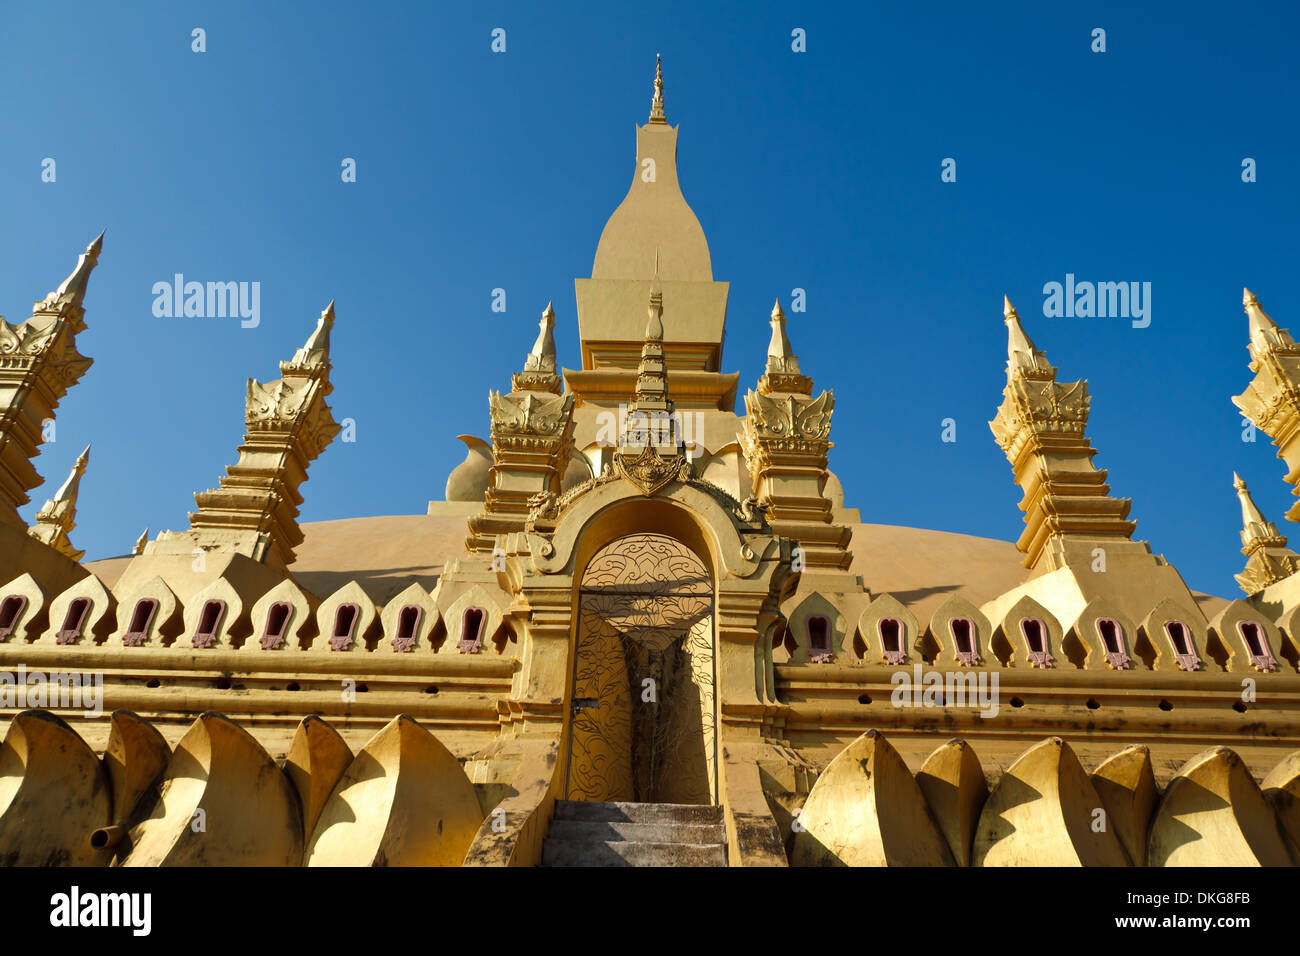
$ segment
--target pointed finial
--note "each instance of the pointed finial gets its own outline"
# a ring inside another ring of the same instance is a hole
[[[1056,371],[1047,360],[1045,354],[1038,349],[1025,331],[1015,308],[1010,301],[1008,296],[1004,295],[1004,319],[1008,329],[1008,354],[1007,371],[1008,379],[1017,378],[1035,378],[1042,379],[1054,377]]]
[[[67,502],[75,504],[81,476],[85,473],[89,458],[90,445],[89,443],[75,461],[71,471],[52,499],[46,504],[47,509],[51,503],[56,504]]]
[[[1255,525],[1262,529],[1268,529],[1268,524],[1255,504],[1245,482],[1238,474],[1234,472],[1234,487],[1239,498],[1242,510],[1243,522],[1243,535],[1253,533],[1255,537],[1264,534],[1264,530],[1256,531],[1251,525]]]
[[[772,332],[768,348],[766,369],[767,373],[799,373],[799,366],[787,334],[785,314],[778,299],[776,299],[770,315],[770,320]]]
[[[315,328],[302,348],[297,350],[290,364],[301,367],[320,367],[329,364],[330,335],[335,319],[334,302],[333,298],[321,313]]]
[[[1256,350],[1267,352],[1276,349],[1292,349],[1295,345],[1294,340],[1287,330],[1281,328],[1261,306],[1256,296],[1247,288],[1243,288],[1243,302],[1244,310],[1248,317],[1248,323],[1250,343]]]
[[[654,91],[652,102],[652,107],[648,123],[655,124],[666,124],[666,117],[663,98],[663,85],[660,54],[656,54],[656,73],[653,85]]]
[[[68,536],[76,525],[77,501],[80,481],[88,462],[90,445],[77,458],[67,478],[52,498],[48,499],[36,514],[36,524],[29,529],[29,534],[68,557],[78,561],[84,556],[84,552],[73,547]]]
[[[37,306],[56,306],[63,301],[80,308],[82,304],[90,275],[96,264],[102,248],[102,241],[106,230],[100,233],[86,248],[85,252],[80,255],[76,266],[66,279]]]
[[[1242,518],[1241,538],[1243,546],[1243,553],[1250,554],[1262,547],[1286,547],[1287,540],[1274,524],[1266,520],[1254,502],[1243,479],[1234,471],[1233,483],[1240,502]]]
[[[148,540],[149,528],[147,525],[133,546],[132,555],[139,555],[143,553],[146,544]]]
[[[548,302],[539,322],[539,332],[534,344],[526,359],[524,371],[540,371],[554,373],[556,369],[556,349],[553,334],[555,315],[552,302]]]

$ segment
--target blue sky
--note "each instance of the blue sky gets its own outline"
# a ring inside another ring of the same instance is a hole
[[[772,299],[804,287],[809,311],[788,317],[804,370],[837,394],[832,463],[863,519],[1015,540],[1022,528],[1010,467],[988,433],[1005,378],[1001,296],[1007,292],[1064,380],[1088,377],[1094,402],[1088,433],[1117,496],[1131,497],[1139,533],[1196,588],[1233,597],[1241,525],[1230,473],[1241,471],[1266,515],[1280,523],[1293,498],[1265,435],[1247,445],[1230,398],[1249,381],[1241,287],[1248,284],[1279,323],[1300,326],[1297,269],[1295,5],[1170,3],[1137,11],[1120,4],[728,5],[391,4],[10,3],[0,8],[0,311],[14,323],[65,276],[90,238],[108,229],[78,347],[96,363],[59,408],[57,439],[36,460],[47,485],[33,492],[26,518],[57,486],[85,442],[95,442],[73,539],[92,559],[126,552],[143,527],[184,529],[195,491],[214,487],[241,439],[244,378],[273,379],[333,297],[334,416],[357,421],[357,442],[333,444],[311,468],[302,520],[423,512],[464,452],[456,434],[487,435],[487,390],[505,388],[535,336],[538,312],[554,299],[561,362],[579,364],[572,278],[589,274],[598,236],[633,175],[634,127],[648,112],[655,52],[663,53],[668,121],[680,125],[679,168],[683,189],[709,237],[715,278],[731,282],[725,365],[751,384],[761,372]],[[152,286],[178,272],[197,280],[261,282],[261,325],[250,330],[231,319],[154,318]],[[1152,282],[1150,327],[1115,318],[1044,318],[1042,286],[1072,273],[1085,280]],[[357,183],[340,182],[342,158],[357,160]],[[1241,182],[1242,158],[1257,160],[1258,182]],[[957,182],[940,182],[943,158],[957,159]],[[192,28],[206,29],[207,53],[191,52]],[[956,419],[957,442],[940,442],[940,422]],[[495,287],[507,289],[507,313],[490,311]],[[57,182],[40,181],[44,157],[57,160]],[[506,29],[506,53],[489,49],[495,27]],[[792,29],[806,30],[807,52],[791,51]],[[1106,53],[1090,51],[1095,27],[1106,29]]]

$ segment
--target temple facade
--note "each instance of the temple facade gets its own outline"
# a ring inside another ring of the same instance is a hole
[[[128,555],[86,563],[75,544],[78,488],[95,477],[88,448],[66,466],[69,476],[28,527],[18,513],[42,480],[34,467],[46,424],[92,362],[75,349],[104,236],[92,241],[69,277],[18,325],[0,321],[0,864],[116,865],[1296,865],[1300,855],[1300,560],[1234,474],[1243,517],[1241,598],[1193,593],[1174,567],[1136,534],[1130,500],[1114,496],[1086,433],[1091,400],[1086,379],[1062,380],[1009,300],[986,334],[1007,336],[1006,384],[989,426],[1021,491],[1024,531],[1015,543],[865,522],[830,469],[835,398],[794,344],[813,336],[776,301],[770,314],[767,354],[737,357],[747,372],[724,371],[728,283],[714,278],[707,239],[677,180],[678,128],[669,124],[658,67],[648,121],[637,127],[633,182],[600,235],[590,276],[575,279],[576,323],[546,304],[533,346],[490,387],[484,427],[425,514],[298,523],[308,469],[340,431],[330,411],[334,307],[331,301],[272,381],[247,380],[243,442],[215,488],[197,493],[187,530],[143,533]],[[1277,446],[1291,484],[1300,484],[1300,345],[1245,292],[1251,382],[1233,402]],[[582,367],[559,367],[555,339],[577,334]]]

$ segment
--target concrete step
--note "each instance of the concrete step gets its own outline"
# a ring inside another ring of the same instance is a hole
[[[667,823],[636,823],[620,821],[600,821],[561,819],[557,818],[551,823],[546,840],[587,842],[626,841],[648,843],[709,844],[720,845],[726,842],[725,824]]]
[[[557,801],[554,819],[593,822],[656,823],[679,824],[719,824],[723,822],[722,808],[708,805],[611,802]]]
[[[702,805],[613,802],[558,801],[543,845],[542,866],[727,866],[726,835],[722,808]]]
[[[704,844],[614,841],[592,842],[548,839],[544,842],[542,865],[551,867],[602,866],[635,866],[692,867],[725,866],[727,862],[725,846],[718,844]]]

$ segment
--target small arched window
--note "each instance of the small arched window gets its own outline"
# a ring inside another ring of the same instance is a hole
[[[226,609],[226,604],[223,600],[206,600],[200,612],[199,620],[192,638],[192,643],[194,647],[202,649],[210,648],[216,640],[218,630]]]
[[[469,607],[463,612],[461,637],[458,643],[458,649],[460,653],[476,654],[481,649],[483,640],[483,631],[486,621],[486,610],[476,607]]]
[[[949,619],[949,628],[952,638],[957,661],[964,666],[970,667],[979,665],[983,662],[976,648],[975,628],[972,620],[963,617]]]
[[[1032,668],[1049,668],[1055,661],[1048,646],[1049,641],[1047,629],[1041,620],[1034,618],[1021,618],[1020,626],[1028,651],[1028,659]]]
[[[293,610],[292,605],[287,602],[274,602],[268,610],[263,632],[260,638],[260,644],[264,650],[277,650],[284,645]]]
[[[813,615],[808,618],[806,623],[808,643],[808,651],[810,662],[819,663],[829,662],[832,658],[830,623],[828,618],[823,615]]]
[[[1115,620],[1111,618],[1099,618],[1095,623],[1103,645],[1103,656],[1107,663],[1116,670],[1128,669],[1130,663],[1130,658],[1127,652],[1126,636],[1123,627]]]
[[[1201,662],[1194,648],[1190,630],[1184,622],[1174,620],[1166,622],[1164,626],[1167,635],[1174,649],[1175,661],[1179,669],[1186,671],[1195,671],[1200,669]]]
[[[143,598],[137,601],[132,612],[127,630],[122,639],[123,646],[142,646],[145,642],[159,606],[159,602],[152,598]]]
[[[92,602],[88,598],[78,597],[71,601],[66,611],[61,625],[55,636],[56,643],[63,645],[72,644],[81,636],[84,625],[90,611]]]
[[[1246,646],[1252,664],[1259,670],[1265,672],[1270,672],[1277,669],[1277,663],[1272,654],[1262,628],[1258,623],[1250,621],[1237,621],[1237,628]]]
[[[397,632],[392,641],[394,652],[411,652],[414,648],[423,611],[418,605],[405,605],[399,611],[397,623]]]
[[[13,633],[20,617],[27,604],[27,599],[25,595],[9,595],[0,602],[0,641],[7,640]]]
[[[895,618],[881,618],[877,624],[878,632],[884,659],[887,663],[896,665],[905,663],[904,638],[904,628],[901,621]]]
[[[336,610],[332,631],[329,641],[331,649],[335,651],[346,651],[353,644],[355,631],[359,618],[360,607],[353,603],[340,604]]]

